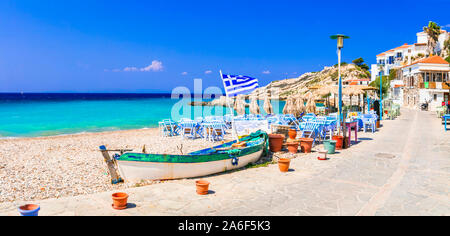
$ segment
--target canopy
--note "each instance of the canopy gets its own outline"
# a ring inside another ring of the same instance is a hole
[[[260,110],[260,106],[259,108],[257,97],[255,96],[251,96],[250,111],[251,114],[253,114],[257,115],[261,113]]]
[[[263,107],[265,112],[268,114],[272,114],[274,113],[273,111],[273,107],[270,101],[270,100],[269,96],[266,96],[265,99],[264,103],[264,107]]]
[[[291,97],[288,97],[286,104],[283,110],[283,114],[295,114],[296,109],[295,104],[295,97],[293,96],[289,96]]]
[[[236,111],[238,115],[245,115],[246,113],[246,104],[243,96],[241,95],[237,95],[235,103],[234,108]]]

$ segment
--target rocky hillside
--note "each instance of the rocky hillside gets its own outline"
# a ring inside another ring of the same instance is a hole
[[[322,71],[318,72],[312,72],[304,74],[297,78],[295,78],[271,82],[269,85],[260,88],[254,91],[251,95],[256,95],[260,98],[263,98],[270,90],[273,95],[275,91],[279,91],[280,99],[285,100],[288,96],[296,94],[305,94],[309,90],[308,88],[315,86],[336,85],[338,81],[338,70],[337,65],[333,67],[325,67]],[[353,64],[347,64],[342,66],[341,65],[342,72],[342,76],[343,80],[352,79],[357,79],[370,78],[370,73],[360,68]]]

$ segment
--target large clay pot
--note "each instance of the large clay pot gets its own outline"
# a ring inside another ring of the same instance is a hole
[[[269,137],[269,141],[270,151],[275,153],[276,152],[280,152],[282,149],[283,142],[285,138],[285,136],[280,134],[270,134]]]
[[[326,150],[328,151],[328,154],[335,154],[336,147],[337,141],[333,140],[332,141],[330,140],[327,140],[323,141],[325,149]]]
[[[117,210],[123,210],[127,208],[127,202],[129,195],[125,193],[115,193],[112,195],[113,203],[113,208]]]
[[[18,209],[21,216],[38,216],[38,213],[40,209],[40,206],[35,204],[28,204],[26,205],[20,206]]]
[[[278,163],[280,171],[283,172],[288,172],[289,170],[291,160],[290,159],[286,159],[282,158],[283,159],[279,159]]]
[[[287,143],[287,147],[290,153],[295,154],[299,153],[298,152],[299,144],[298,142],[289,142],[291,143]]]
[[[198,180],[200,181],[196,181],[197,194],[202,195],[207,195],[209,191],[209,187],[210,183],[208,181],[202,180]]]
[[[336,141],[336,150],[342,150],[343,148],[343,143],[344,137],[342,136],[333,136],[333,138],[332,139]]]
[[[290,139],[295,140],[297,136],[297,130],[294,129],[290,129],[288,134]]]
[[[299,139],[301,140],[301,149],[303,153],[311,153],[312,147],[314,140],[310,138],[303,138]]]

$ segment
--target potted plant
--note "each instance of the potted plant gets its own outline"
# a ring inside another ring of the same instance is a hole
[[[123,210],[127,208],[127,202],[129,195],[125,193],[114,193],[113,195],[112,193],[113,204],[113,208],[117,210]]]
[[[344,137],[342,136],[333,136],[333,138],[332,138],[335,142],[336,140],[336,150],[342,150],[343,148],[343,143]]]
[[[290,153],[295,154],[299,153],[298,152],[299,144],[298,142],[291,142],[286,144],[288,149]]]
[[[290,139],[293,140],[295,140],[297,136],[297,130],[295,129],[290,129],[288,134]]]
[[[21,216],[38,216],[39,210],[40,210],[40,206],[35,204],[29,204],[18,207],[18,210]]]
[[[301,149],[303,153],[311,153],[312,147],[314,140],[310,138],[302,138],[300,139],[301,143]]]
[[[337,141],[333,140],[327,140],[323,141],[325,149],[326,150],[328,151],[328,154],[335,154],[336,147]]]
[[[289,170],[291,160],[286,158],[281,158],[281,160],[280,158],[278,162],[279,168],[279,170],[282,172],[288,172]]]
[[[280,134],[270,134],[269,137],[269,141],[270,151],[275,153],[276,152],[280,152],[282,149],[283,142],[285,138],[285,136]]]
[[[321,150],[320,152],[319,150],[320,157],[319,155],[318,160],[328,160],[327,157],[328,151],[326,150]]]
[[[196,184],[197,194],[202,195],[207,195],[209,191],[209,187],[210,183],[208,181],[202,180],[198,180],[200,181],[196,181]]]

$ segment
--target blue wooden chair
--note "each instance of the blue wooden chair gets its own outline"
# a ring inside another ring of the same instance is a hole
[[[316,139],[318,135],[318,128],[319,124],[315,122],[306,122],[304,127],[302,131],[301,132],[301,138],[311,138],[314,140],[313,145],[315,144]]]
[[[177,130],[178,127],[176,122],[173,121],[169,119],[167,119],[160,122],[159,121],[159,126],[160,132],[163,137],[169,137],[178,135]]]
[[[182,134],[183,138],[188,138],[195,139],[197,136],[197,122],[193,121],[183,121],[182,123],[181,121],[179,125],[181,130],[181,136]]]
[[[370,128],[373,134],[376,130],[376,125],[377,119],[378,119],[376,115],[372,114],[366,114],[361,117],[361,122],[362,120],[364,132],[367,132],[367,128]]]

